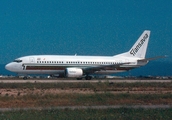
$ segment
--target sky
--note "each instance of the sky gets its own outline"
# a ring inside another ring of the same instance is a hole
[[[5,64],[14,60],[14,59],[22,56],[42,54],[63,55],[93,55],[112,56],[129,50],[144,30],[151,30],[151,35],[146,57],[152,57],[162,55],[168,55],[168,58],[158,60],[172,62],[172,51],[171,47],[172,43],[172,5],[172,1],[156,0],[147,1],[143,0],[1,0],[0,3],[0,64]]]

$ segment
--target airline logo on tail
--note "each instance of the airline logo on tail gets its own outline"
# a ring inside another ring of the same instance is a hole
[[[136,47],[131,49],[130,54],[134,56],[136,55],[136,54],[143,45],[148,37],[148,34],[146,33],[143,38],[144,39],[139,40],[141,41],[136,45]]]

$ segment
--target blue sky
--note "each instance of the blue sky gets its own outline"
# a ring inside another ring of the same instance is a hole
[[[151,30],[151,35],[147,53],[147,57],[152,57],[160,55],[169,55],[169,57],[159,61],[168,61],[172,62],[172,52],[171,48],[172,42],[171,37],[172,39],[172,1],[156,0],[147,1],[143,0],[27,0],[2,0],[0,3],[0,42],[0,63],[2,64],[7,63],[18,57],[23,56],[37,54],[64,54],[73,55],[76,53],[79,55],[105,55],[109,56],[128,51],[130,48],[145,29]]]

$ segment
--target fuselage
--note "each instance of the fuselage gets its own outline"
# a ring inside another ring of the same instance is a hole
[[[147,62],[138,63],[137,60],[140,58],[117,57],[113,56],[106,57],[108,56],[81,56],[57,55],[32,55],[34,56],[29,56],[21,57],[16,59],[12,62],[6,65],[6,69],[19,74],[63,74],[65,69],[68,68],[79,68],[84,69],[98,67],[103,66],[108,66],[103,69],[101,70],[94,71],[95,74],[112,74],[114,73],[127,71],[131,69],[139,67],[145,65]],[[123,63],[127,63],[125,62],[130,62],[127,64],[120,65],[117,67],[108,67],[109,64],[110,65],[117,65]]]

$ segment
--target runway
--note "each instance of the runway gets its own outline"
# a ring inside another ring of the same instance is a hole
[[[67,80],[63,79],[59,79],[53,80],[55,79],[51,80],[53,79],[30,79],[26,80],[18,79],[2,79],[1,78],[0,83],[60,83],[64,82],[68,83],[75,82],[86,82],[84,83],[90,82],[94,83],[95,82],[105,82],[120,83],[124,83],[122,82],[129,83],[137,83],[135,82],[144,83],[156,83],[154,82],[159,83],[159,82],[161,83],[165,83],[172,82],[172,80],[157,80],[153,79],[147,80],[148,79],[137,80],[123,79],[125,80],[121,79],[123,80],[119,79],[107,79],[103,80],[101,79],[85,80],[78,80],[70,79],[72,80],[68,79]]]
[[[109,106],[102,105],[98,106],[67,106],[51,107],[36,107],[20,108],[0,108],[0,112],[13,111],[30,110],[46,110],[61,109],[59,110],[69,109],[73,110],[78,109],[117,109],[121,108],[136,109],[141,109],[139,108],[146,109],[168,109],[172,108],[172,105],[113,105]]]

